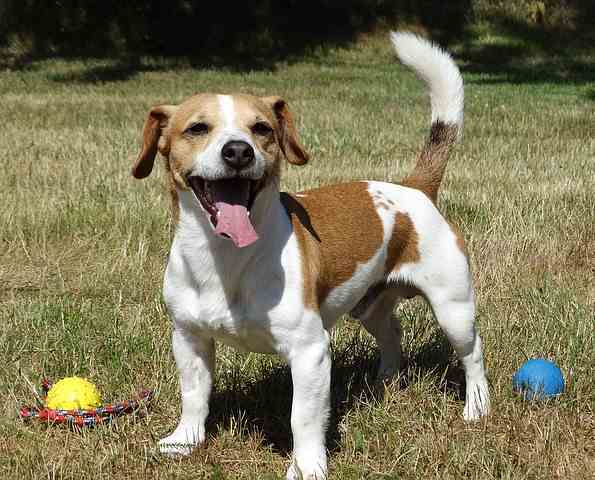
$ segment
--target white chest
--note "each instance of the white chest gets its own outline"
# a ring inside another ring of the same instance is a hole
[[[303,309],[299,250],[289,223],[283,213],[274,223],[274,228],[267,226],[269,230],[253,245],[240,250],[224,239],[205,237],[204,231],[187,224],[181,226],[173,242],[164,282],[164,298],[174,322],[181,327],[205,334],[240,349],[265,353],[279,352],[286,340],[287,328],[295,325],[302,316]]]

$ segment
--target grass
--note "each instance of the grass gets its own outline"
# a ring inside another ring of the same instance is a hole
[[[283,188],[297,190],[357,178],[397,181],[409,170],[428,127],[429,104],[418,81],[395,62],[386,38],[372,36],[348,49],[332,49],[271,70],[238,72],[215,69],[194,70],[180,60],[143,59],[140,71],[119,73],[118,62],[42,60],[20,70],[0,72],[0,88],[5,122],[2,130],[3,168],[0,185],[0,363],[0,477],[29,479],[130,478],[283,479],[291,447],[289,420],[291,384],[288,370],[275,358],[220,349],[207,445],[186,459],[165,459],[155,453],[156,441],[174,428],[179,410],[177,377],[170,349],[170,325],[159,293],[170,235],[163,174],[138,183],[128,173],[138,151],[141,126],[151,104],[176,102],[197,91],[233,91],[284,95],[298,119],[302,138],[313,157],[308,167],[285,169]],[[354,322],[346,319],[334,333],[333,414],[329,435],[331,478],[352,479],[475,478],[588,478],[595,475],[595,314],[595,208],[595,167],[594,78],[588,69],[560,71],[565,66],[594,61],[593,51],[580,50],[576,58],[516,57],[513,65],[497,59],[497,46],[518,45],[518,40],[479,28],[473,41],[473,55],[467,56],[464,43],[455,48],[464,69],[467,88],[465,138],[452,157],[440,197],[441,210],[463,230],[469,244],[477,292],[478,318],[490,375],[493,409],[490,417],[473,425],[462,422],[462,372],[424,303],[415,300],[398,308],[403,321],[405,358],[401,381],[378,399],[369,390],[379,357],[372,339]],[[18,406],[35,400],[28,383],[78,374],[96,381],[106,401],[127,398],[143,386],[157,389],[157,397],[147,415],[123,418],[109,426],[81,432],[18,421]],[[530,356],[555,359],[566,375],[567,391],[559,400],[540,405],[522,403],[511,391],[511,374]],[[481,69],[481,47],[487,48],[498,68]],[[537,60],[542,76],[531,74]]]

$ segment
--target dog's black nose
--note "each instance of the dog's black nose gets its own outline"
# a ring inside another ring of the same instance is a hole
[[[244,169],[254,162],[255,155],[254,150],[251,145],[244,141],[228,141],[223,147],[221,152],[224,161],[232,168],[238,170]]]

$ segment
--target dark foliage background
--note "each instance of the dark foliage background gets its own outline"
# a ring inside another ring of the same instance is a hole
[[[327,48],[350,43],[363,33],[391,27],[418,28],[443,44],[459,40],[469,44],[474,34],[469,26],[485,20],[495,25],[500,31],[520,37],[543,50],[585,47],[585,42],[590,43],[595,26],[595,0],[254,0],[250,1],[146,0],[0,0],[0,66],[18,66],[34,59],[53,57],[104,57],[118,59],[134,66],[141,55],[191,58],[194,66],[206,65],[266,67],[280,60],[297,59],[317,48]],[[479,60],[486,58],[482,51]]]
[[[439,34],[450,36],[460,34],[463,26],[472,11],[471,0],[464,0],[448,2],[433,0],[257,0],[248,1],[134,0],[0,0],[0,43],[5,46],[16,40],[31,56],[105,56],[143,54],[184,55],[210,57],[247,55],[254,57],[281,58],[300,54],[320,44],[329,45],[345,43],[354,39],[358,33],[369,31],[387,23],[414,23],[423,25]]]

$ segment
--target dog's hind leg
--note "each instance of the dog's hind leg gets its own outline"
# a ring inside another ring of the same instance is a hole
[[[465,372],[466,384],[466,397],[464,413],[465,420],[475,420],[489,413],[489,394],[483,359],[481,339],[474,326],[474,306],[472,290],[466,299],[462,299],[455,296],[444,295],[444,292],[432,290],[426,293],[439,324],[454,348]]]
[[[205,423],[209,409],[208,404],[212,386],[215,354],[215,348],[213,339],[194,334],[180,327],[175,326],[172,336],[173,351],[180,377],[180,383],[182,402],[182,413],[178,425],[172,434],[160,440],[159,445],[161,453],[172,455],[188,455],[194,447],[205,441]]]
[[[375,339],[380,350],[381,358],[376,381],[378,385],[389,382],[399,373],[401,352],[401,330],[400,321],[393,313],[394,309],[400,298],[399,292],[390,288],[385,288],[374,298],[369,299],[370,303],[363,309],[357,309],[351,314],[359,319],[365,328]]]
[[[450,234],[441,239],[438,246],[440,251],[421,265],[413,275],[412,281],[421,291],[430,304],[438,323],[453,347],[465,371],[466,385],[466,398],[464,410],[464,420],[475,420],[489,413],[489,394],[484,365],[481,340],[475,326],[475,301],[467,257],[455,243]]]

